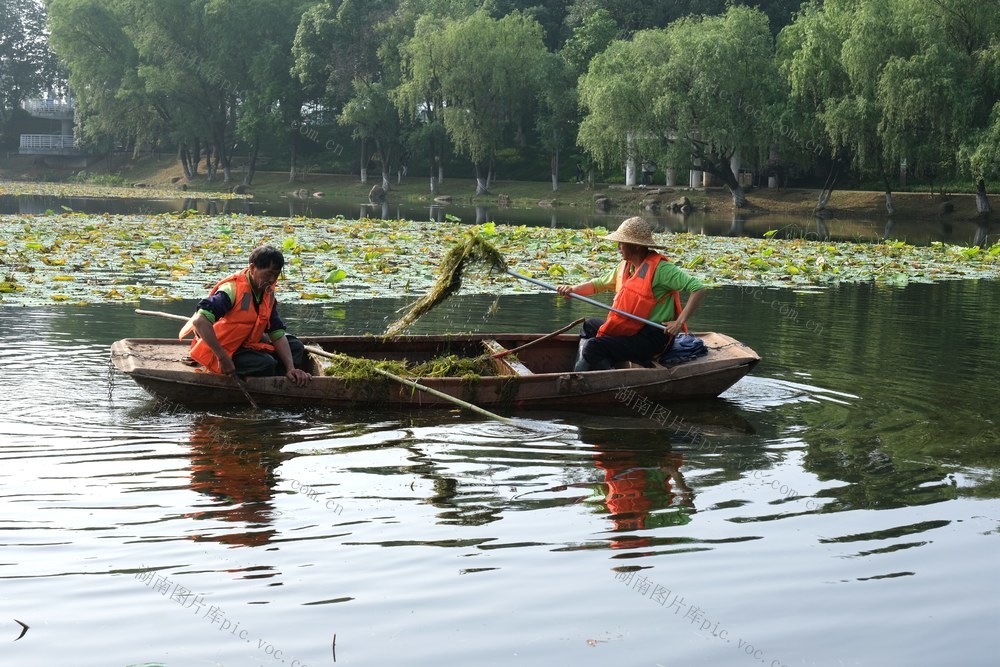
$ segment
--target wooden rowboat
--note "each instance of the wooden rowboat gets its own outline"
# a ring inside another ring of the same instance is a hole
[[[675,365],[644,368],[633,364],[605,371],[572,372],[579,338],[571,334],[552,336],[513,355],[492,359],[496,374],[476,377],[415,378],[420,384],[484,408],[518,409],[553,408],[582,410],[621,403],[624,389],[653,402],[716,397],[750,372],[761,359],[753,350],[723,333],[697,333],[710,351],[702,357]],[[172,339],[126,339],[115,342],[111,348],[114,365],[155,397],[178,403],[199,406],[248,403],[245,394],[232,378],[186,365],[189,344]],[[412,408],[452,408],[453,403],[382,378],[360,382],[323,374],[330,361],[311,353],[309,361],[314,378],[306,387],[297,387],[283,377],[247,378],[244,384],[256,403],[265,406],[296,406]],[[542,334],[406,335],[385,340],[371,336],[312,337],[303,342],[330,352],[377,360],[405,360],[415,364],[448,354],[468,357],[502,353],[539,338]]]

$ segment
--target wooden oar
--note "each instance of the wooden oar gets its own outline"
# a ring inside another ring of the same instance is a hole
[[[557,330],[534,339],[517,347],[494,354],[488,356],[488,358],[498,359],[510,354],[515,353],[542,341],[560,334],[579,325],[584,322],[586,318],[579,318],[579,319]]]
[[[189,322],[190,318],[179,315],[168,313],[161,311],[150,311],[136,308],[134,312],[138,314],[153,316],[185,322]],[[233,379],[249,403],[256,410],[260,408],[252,397],[246,384],[239,376],[235,374],[230,375]]]
[[[666,326],[661,323],[656,322],[613,307],[585,296],[574,293],[570,293],[568,296],[592,305],[608,310],[656,328],[665,332],[667,331]],[[548,283],[521,274],[507,268],[506,273],[520,279],[553,291],[558,291],[557,287]]]
[[[451,402],[463,408],[509,425],[518,426],[518,424],[512,420],[488,411],[480,407],[421,384],[373,366],[373,371],[413,389],[425,392],[437,397]],[[305,350],[322,357],[335,360],[340,359],[351,359],[349,355],[331,353],[314,346],[305,346]]]

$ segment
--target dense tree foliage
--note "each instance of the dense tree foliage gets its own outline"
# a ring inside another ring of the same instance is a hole
[[[774,0],[763,2],[732,0],[277,0],[48,0],[50,42],[69,74],[78,103],[78,138],[89,148],[172,144],[188,177],[229,175],[234,152],[249,155],[245,183],[251,181],[259,145],[277,151],[294,179],[300,154],[310,154],[366,177],[370,163],[378,165],[386,189],[393,169],[430,175],[430,192],[437,193],[446,168],[476,172],[478,193],[486,192],[500,159],[538,165],[547,157],[554,190],[558,187],[564,154],[576,147],[617,175],[627,160],[649,160],[680,170],[692,168],[711,173],[730,188],[736,207],[746,203],[738,171],[832,167],[819,208],[824,206],[838,173],[882,180],[891,212],[891,182],[901,162],[926,181],[974,178],[980,193],[980,211],[989,212],[985,185],[998,178],[1000,119],[1000,0]],[[0,114],[46,85],[54,68],[46,56],[41,6],[32,0],[0,0]],[[336,133],[344,144],[319,140],[320,132]]]
[[[8,133],[9,123],[17,109],[24,100],[58,83],[58,74],[54,57],[48,48],[45,11],[40,0],[0,0],[0,141]]]
[[[778,117],[783,88],[774,64],[772,37],[763,13],[742,7],[731,7],[723,16],[679,20],[666,29],[643,31],[630,40],[617,41],[595,58],[580,84],[580,97],[588,113],[581,126],[579,143],[607,164],[630,158],[643,161],[661,159],[676,168],[693,165],[718,177],[730,188],[736,208],[746,205],[746,198],[732,167],[734,158],[747,157],[769,146],[775,133],[773,119]]]
[[[818,122],[837,159],[848,159],[858,171],[884,183],[888,213],[894,212],[891,188],[893,172],[902,161],[932,177],[952,171],[960,155],[966,155],[966,169],[982,180],[987,174],[988,152],[979,144],[989,140],[990,132],[976,129],[986,127],[998,93],[995,59],[1000,32],[1000,4],[994,0],[876,0],[860,3],[849,0],[812,1],[781,34],[779,52],[783,70],[791,85],[791,103]]]

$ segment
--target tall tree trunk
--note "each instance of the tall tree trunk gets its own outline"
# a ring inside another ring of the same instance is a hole
[[[477,196],[489,194],[488,184],[489,186],[489,172],[487,171],[485,179],[483,175],[483,165],[479,162],[475,162],[475,168],[477,185],[476,194]]]
[[[383,189],[387,194],[390,190],[390,176],[391,168],[388,160],[382,160],[382,185]]]
[[[297,133],[292,134],[290,149],[289,177],[288,182],[293,183],[296,177],[297,146]]]
[[[990,215],[992,211],[991,206],[986,191],[984,179],[980,178],[977,182],[976,204],[978,216],[985,217]]]
[[[733,173],[730,163],[728,159],[718,161],[706,159],[705,171],[722,179],[730,191],[734,208],[738,209],[747,206],[747,198],[742,187]]]
[[[181,164],[185,179],[190,180],[192,176],[189,163],[189,157],[188,150],[185,143],[180,142],[178,146],[178,158]]]
[[[250,186],[255,175],[256,166],[259,150],[259,141],[260,137],[259,132],[256,131],[249,159],[246,174],[243,181],[243,185]]]
[[[198,169],[201,159],[201,147],[199,138],[195,137],[193,141],[193,149],[192,153],[193,161],[191,168],[191,172],[192,176],[198,176]]]
[[[217,151],[217,160],[221,159],[221,164],[223,172],[223,179],[225,184],[229,184],[232,180],[231,167],[232,148],[227,149],[223,143]]]
[[[367,149],[366,146],[366,140],[362,138],[361,143],[360,177],[361,184],[367,184],[367,166],[368,162],[366,154]]]
[[[210,182],[214,181],[215,175],[213,164],[213,153],[211,144],[206,144],[205,166],[206,170],[206,180]]]
[[[437,175],[437,169],[438,167],[436,163],[439,158],[434,154],[432,146],[432,151],[430,163],[430,189],[431,195],[436,197],[439,193]]]
[[[885,189],[885,198],[887,214],[891,216],[895,214],[895,210],[893,196],[891,189],[891,185],[887,174],[883,172],[882,176]]]
[[[553,192],[558,192],[559,159],[558,138],[558,132],[554,129],[553,132],[553,139],[555,148],[552,157],[550,166],[551,170],[552,188]]]
[[[834,189],[835,183],[839,174],[841,162],[838,158],[832,163],[830,172],[821,192],[819,198],[813,212],[818,213],[825,210]]]

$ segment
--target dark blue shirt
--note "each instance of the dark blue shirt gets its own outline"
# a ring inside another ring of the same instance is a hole
[[[233,307],[233,296],[235,292],[235,286],[233,280],[221,285],[215,293],[201,300],[198,305],[198,309],[214,324],[217,320],[223,317]],[[269,321],[265,331],[272,341],[285,336],[285,326],[278,313],[277,302],[272,309]],[[260,302],[258,296],[254,292],[254,303],[257,308]]]

